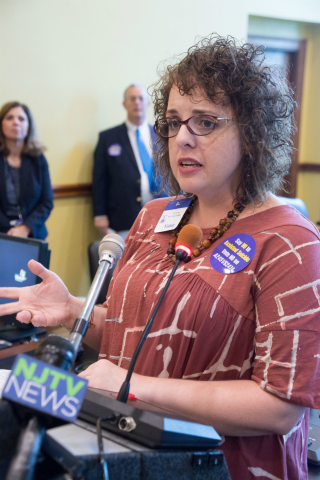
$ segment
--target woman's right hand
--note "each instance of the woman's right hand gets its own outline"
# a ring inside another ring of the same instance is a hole
[[[29,287],[4,287],[0,288],[0,297],[19,300],[16,302],[0,305],[0,322],[3,315],[19,312],[16,317],[19,322],[26,323],[32,322],[34,326],[55,326],[63,324],[68,328],[71,328],[75,319],[79,316],[83,303],[71,295],[61,279],[54,273],[48,270],[39,263],[34,260],[30,260],[28,266],[31,272],[43,279],[42,283]]]

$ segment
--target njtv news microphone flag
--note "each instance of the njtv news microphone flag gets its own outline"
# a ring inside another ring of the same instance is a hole
[[[71,422],[76,419],[80,409],[87,386],[88,381],[75,375],[26,355],[21,354],[17,356],[11,373],[3,390],[2,397],[43,413]]]

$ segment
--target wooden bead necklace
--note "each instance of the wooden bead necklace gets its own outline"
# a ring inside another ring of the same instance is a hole
[[[240,213],[244,210],[245,206],[240,203],[236,203],[231,211],[228,212],[227,216],[219,221],[219,225],[215,228],[211,229],[209,237],[201,242],[193,251],[191,255],[187,257],[184,261],[186,263],[195,258],[199,256],[202,252],[210,247],[218,238],[222,237],[225,232],[229,229],[232,224],[238,217]],[[178,235],[183,226],[187,224],[194,209],[197,198],[198,197],[194,195],[190,204],[181,220],[179,224],[172,232],[172,238],[169,242],[169,247],[167,251],[168,256],[169,256],[174,264],[176,262],[175,251],[175,247]]]

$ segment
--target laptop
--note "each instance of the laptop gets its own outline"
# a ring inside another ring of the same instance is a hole
[[[48,248],[48,242],[36,239],[15,237],[0,233],[0,287],[16,287],[20,288],[35,285],[43,281],[29,270],[27,265],[30,259],[36,260],[47,268],[49,267],[50,257],[51,252]],[[11,314],[0,317],[0,339],[6,340],[10,342],[14,342],[26,338],[45,333],[45,329],[34,327],[30,324],[22,324],[15,319],[16,314]],[[0,297],[0,305],[3,304],[17,301]]]

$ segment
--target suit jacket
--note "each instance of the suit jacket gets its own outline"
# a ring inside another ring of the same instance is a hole
[[[51,186],[48,165],[44,155],[42,154],[35,157],[27,155],[22,155],[20,173],[20,196],[19,203],[23,219],[23,224],[29,227],[32,232],[33,237],[39,239],[45,239],[48,233],[46,228],[45,223],[53,207],[53,194]],[[8,231],[11,227],[7,216],[5,207],[7,203],[5,175],[4,158],[0,153],[0,225],[1,231]]]
[[[140,174],[127,131],[126,123],[99,133],[99,140],[94,155],[93,182],[92,197],[93,195],[93,210],[94,216],[107,215],[110,222],[110,227],[117,231],[130,229],[134,222],[141,208],[141,183]],[[153,142],[156,136],[151,126],[149,125]]]

